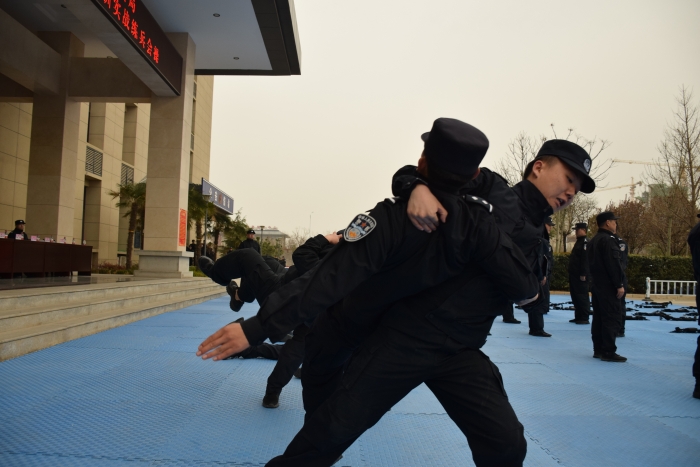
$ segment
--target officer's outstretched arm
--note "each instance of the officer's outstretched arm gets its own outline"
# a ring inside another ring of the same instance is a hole
[[[369,214],[357,215],[346,230],[343,241],[336,247],[312,270],[282,287],[268,297],[255,317],[245,321],[241,326],[251,344],[259,342],[266,338],[279,339],[298,325],[314,317],[342,299],[359,285],[381,269],[387,259],[399,245],[401,239],[403,212],[404,207],[386,201],[378,204]]]

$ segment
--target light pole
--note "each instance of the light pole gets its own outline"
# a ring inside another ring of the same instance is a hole
[[[261,225],[260,227],[261,231],[261,239],[260,244],[261,242],[261,254],[262,252],[262,246],[264,238],[264,226]]]

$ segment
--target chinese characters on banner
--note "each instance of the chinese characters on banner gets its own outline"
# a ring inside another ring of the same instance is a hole
[[[156,64],[160,63],[160,49],[149,36],[148,32],[141,27],[135,17],[137,9],[137,0],[101,0],[105,9],[114,17],[127,34],[134,38],[145,52]]]
[[[183,209],[180,209],[179,216],[179,227],[178,246],[182,247],[186,247],[187,225],[187,211]]]

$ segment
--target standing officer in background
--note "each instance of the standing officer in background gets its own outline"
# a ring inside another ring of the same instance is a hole
[[[690,249],[695,279],[696,281],[700,282],[700,221],[691,230],[687,240]],[[700,399],[700,335],[697,341],[697,346],[695,354],[694,361],[692,368],[692,373],[696,381],[693,393],[694,398]],[[700,309],[700,286],[696,290],[696,305],[699,311]],[[700,314],[697,322],[700,324]],[[700,213],[696,216],[700,219]]]
[[[589,283],[590,276],[587,249],[588,245],[587,232],[587,223],[576,223],[575,228],[576,242],[569,257],[569,263],[568,268],[570,292],[575,311],[574,319],[568,321],[577,324],[590,324],[589,318],[590,312]]]
[[[249,229],[247,232],[247,238],[239,244],[238,249],[252,248],[260,254],[261,254],[260,244],[255,240],[255,230]]]
[[[548,313],[550,302],[550,286],[553,269],[553,253],[549,235],[554,224],[551,216],[545,220],[543,237],[541,246],[542,248],[542,269],[544,276],[540,284],[541,286],[542,302],[538,301],[537,305],[531,307],[528,311],[529,334],[533,336],[542,337],[551,337],[551,334],[544,331],[544,319],[543,315]]]
[[[626,293],[628,289],[628,279],[626,275],[626,271],[628,263],[628,255],[629,253],[627,244],[620,236],[616,235],[621,255],[620,261],[624,275],[624,279],[623,286],[625,291],[620,300],[621,304],[621,320],[620,329],[617,334],[617,337],[625,337],[626,309]]]
[[[620,328],[620,300],[625,294],[625,276],[621,262],[621,253],[617,237],[615,235],[618,217],[611,211],[601,212],[596,218],[599,231],[589,244],[588,254],[592,279],[593,321],[591,330],[594,352],[594,358],[599,358],[603,361],[616,362],[624,362],[628,359],[617,354],[615,342],[616,336]]]
[[[21,219],[15,221],[15,229],[8,234],[8,238],[15,239],[18,237],[22,237],[20,239],[26,240],[30,239],[24,231],[25,221]]]

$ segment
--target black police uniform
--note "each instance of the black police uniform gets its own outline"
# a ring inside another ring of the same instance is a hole
[[[549,312],[550,298],[550,284],[552,276],[553,264],[553,253],[548,234],[545,229],[541,244],[543,263],[542,267],[547,279],[541,287],[542,300],[538,300],[537,304],[530,307],[528,314],[528,321],[530,333],[536,334],[544,332],[544,320],[543,315]]]
[[[244,239],[239,245],[237,249],[239,250],[249,248],[254,250],[259,254],[261,254],[261,251],[259,243],[254,239]]]
[[[629,250],[628,245],[623,238],[616,235],[620,252],[620,261],[623,273],[625,273],[623,285],[625,292],[620,300],[621,308],[620,329],[617,337],[624,337],[626,320],[626,295],[628,288],[628,278],[626,274],[628,263]]]
[[[700,282],[700,222],[698,222],[691,230],[687,240],[689,246],[692,259],[695,280]],[[700,335],[697,341],[697,345],[692,368],[692,374],[696,379],[696,384],[693,396],[700,399]],[[700,311],[700,286],[696,290],[696,306]],[[697,323],[700,325],[700,315]]]
[[[239,298],[244,301],[251,302],[256,298],[260,304],[275,290],[310,270],[335,247],[322,234],[309,239],[293,252],[294,265],[287,270],[273,257],[262,257],[250,248],[235,251],[219,259],[207,273],[219,285],[227,285],[232,279],[241,278],[241,286],[239,290]],[[232,357],[255,358],[261,357],[278,361],[268,378],[266,394],[279,395],[304,360],[304,341],[309,329],[308,323],[301,323],[294,328],[293,337],[282,346],[262,343]]]
[[[458,197],[436,192],[439,200],[451,214],[446,223],[424,240],[419,252],[414,241],[407,241],[427,235],[414,228],[405,214],[405,202],[399,201],[389,206],[382,202],[372,213],[372,217],[378,216],[387,207],[395,208],[382,217],[389,223],[398,224],[405,239],[387,237],[384,232],[373,239],[375,232],[356,243],[345,242],[324,260],[317,269],[280,290],[298,285],[308,276],[318,275],[305,289],[311,290],[317,282],[321,285],[346,270],[352,271],[373,260],[364,253],[369,249],[379,255],[385,250],[399,248],[396,253],[400,262],[396,267],[385,268],[326,313],[320,315],[307,340],[307,354],[317,352],[321,360],[337,359],[342,366],[347,362],[348,354],[339,355],[332,351],[346,352],[358,346],[358,336],[365,336],[368,329],[373,329],[385,305],[424,289],[425,284],[438,283],[451,259],[467,260],[456,268],[464,270],[458,278],[443,283],[448,287],[458,284],[467,278],[487,275],[508,293],[495,293],[493,299],[501,299],[505,296],[516,299],[534,296],[538,289],[536,278],[529,273],[529,266],[517,248],[499,231],[487,210],[475,206],[489,206],[476,197],[466,197],[470,204],[465,203]],[[330,465],[343,450],[344,446],[333,446],[334,450],[326,449],[327,434],[323,428],[301,437],[303,443],[290,445],[286,456],[272,460],[269,465]],[[450,311],[462,314],[463,322],[459,327],[450,316],[434,316],[435,322],[430,324],[434,332],[426,334],[425,350],[436,348],[444,354],[446,350],[440,345],[446,341],[444,329],[470,329],[463,299]],[[479,354],[475,364],[468,366],[458,364],[453,368],[442,367],[444,371],[453,375],[458,368],[474,370],[474,365],[490,370],[488,381],[492,388],[500,385],[487,358]],[[414,355],[383,351],[386,370],[393,365],[398,371]],[[465,395],[462,389],[453,393],[442,392],[440,396],[459,405],[471,405],[477,397],[473,394]],[[399,343],[406,342],[399,334],[382,328],[373,334],[381,341]],[[308,379],[318,361],[309,355],[302,368],[302,380],[306,394]],[[366,399],[359,404],[366,408],[362,413],[372,412],[372,417],[381,417],[386,398],[379,405]],[[444,247],[444,239],[462,244],[453,254],[435,253],[435,246]],[[402,374],[392,386],[391,399],[404,397],[401,392],[406,386]],[[308,294],[307,302],[314,296],[336,290],[346,283],[339,278],[338,282]],[[479,322],[487,335],[494,317],[493,308],[488,306],[489,316]],[[435,295],[420,293],[405,302],[410,303],[421,297],[433,308],[436,304],[429,301]],[[318,412],[307,405],[307,394],[304,398],[308,418]],[[323,340],[328,346],[313,345],[312,335]],[[482,286],[472,290],[471,301],[481,292]],[[371,381],[367,387],[368,392],[381,392],[380,388],[370,389],[375,383]],[[334,342],[346,343],[346,348],[330,347]],[[364,420],[352,429],[364,431]],[[402,320],[406,308],[402,306],[397,313]],[[504,395],[499,402],[499,407],[508,402]],[[390,371],[386,371],[387,384],[392,380]],[[423,360],[418,370],[423,371],[427,368]],[[455,342],[455,350],[465,346]],[[511,417],[507,421],[517,423],[517,418]],[[363,243],[367,246],[352,254]],[[443,385],[449,386],[447,373]],[[405,316],[405,321],[412,321],[412,316]],[[278,295],[272,294],[268,304]],[[377,230],[383,222],[377,220]],[[424,327],[422,320],[416,327]],[[349,407],[342,405],[346,414]],[[357,408],[353,403],[351,412]],[[437,337],[440,344],[433,342]]]
[[[620,326],[620,299],[616,298],[617,289],[624,286],[625,276],[621,263],[621,253],[616,236],[606,229],[599,229],[598,234],[588,243],[588,254],[592,283],[593,320],[591,330],[594,354],[614,354],[617,349],[615,342]]]
[[[590,309],[589,286],[590,276],[588,256],[588,240],[586,236],[576,238],[576,242],[570,254],[568,268],[570,292],[575,311],[574,318],[574,322],[584,323],[589,321]],[[585,277],[585,280],[581,281],[581,277]]]
[[[14,239],[18,236],[22,236],[23,240],[28,240],[29,238],[27,234],[23,231],[19,229],[15,228],[15,229],[11,231],[8,235],[8,238]]]

